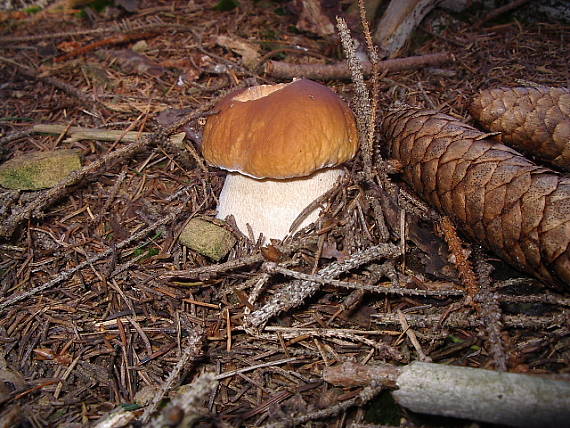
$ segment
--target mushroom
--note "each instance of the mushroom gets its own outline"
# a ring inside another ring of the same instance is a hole
[[[223,219],[232,214],[239,229],[248,237],[248,224],[256,239],[261,232],[266,239],[281,239],[316,220],[320,210],[314,209],[295,230],[290,230],[291,225],[306,207],[333,187],[338,178],[343,175],[343,169],[337,165],[353,158],[358,148],[358,135],[354,115],[348,106],[332,91],[323,85],[307,79],[298,79],[286,84],[262,85],[236,91],[222,99],[215,108],[216,113],[208,117],[205,127],[202,148],[203,156],[209,164],[229,171],[219,198],[217,217]]]

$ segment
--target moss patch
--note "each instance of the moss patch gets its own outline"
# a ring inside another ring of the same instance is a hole
[[[31,152],[10,160],[0,165],[0,185],[6,188],[21,190],[38,190],[53,187],[72,172],[81,169],[81,163],[80,157],[77,151],[63,149],[54,151],[40,152]]]
[[[179,239],[182,244],[201,254],[206,256],[217,262],[225,256],[236,243],[236,239],[229,231],[218,225],[200,218],[195,218],[190,220],[182,232]]]

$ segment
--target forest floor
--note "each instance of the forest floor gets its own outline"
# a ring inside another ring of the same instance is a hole
[[[270,60],[295,64],[339,64],[344,58],[337,36],[323,37],[297,29],[298,16],[286,1],[116,1],[117,6],[73,13],[59,8],[31,13],[0,12],[0,162],[33,151],[77,149],[86,167],[71,185],[38,191],[0,189],[0,402],[0,426],[73,427],[95,423],[113,412],[123,418],[106,424],[118,428],[139,419],[149,424],[176,426],[186,416],[180,407],[163,407],[168,399],[184,393],[196,398],[195,426],[262,426],[282,422],[310,426],[467,426],[471,421],[429,418],[396,406],[380,387],[356,385],[331,385],[323,380],[323,370],[344,362],[405,364],[420,359],[446,364],[546,375],[567,379],[570,373],[569,297],[507,267],[497,257],[464,238],[461,245],[470,252],[475,266],[488,263],[496,268],[481,285],[495,300],[487,310],[471,305],[444,238],[440,221],[415,199],[406,203],[416,211],[398,212],[385,214],[389,227],[388,241],[376,223],[375,187],[362,178],[362,154],[346,165],[347,177],[330,196],[319,221],[283,243],[259,246],[228,226],[238,241],[227,257],[217,263],[179,244],[178,235],[191,217],[213,217],[226,172],[205,164],[199,153],[203,122],[216,100],[233,88],[291,80],[276,76],[267,65]],[[458,15],[438,8],[425,19],[400,57],[445,53],[453,58],[440,64],[386,72],[378,79],[379,116],[396,101],[437,109],[473,125],[467,106],[479,89],[530,84],[570,87],[570,26],[535,16],[530,5],[475,26],[490,10],[471,8]],[[254,328],[243,321],[300,280],[293,278],[296,271],[317,277],[324,269],[341,269],[352,262],[339,279],[369,287],[350,289],[323,279],[302,302],[293,303]],[[65,139],[66,126],[152,133],[133,142]],[[355,88],[349,76],[322,82],[350,103]],[[369,249],[389,245],[406,251],[397,257],[381,251],[365,263],[354,261]],[[33,124],[63,124],[61,136],[33,133]],[[169,143],[169,134],[185,131],[183,147]],[[288,270],[277,274],[264,262],[277,262]],[[204,386],[195,386],[202,373],[213,373]],[[360,31],[357,18],[348,18],[355,35]],[[413,234],[403,248],[401,232]],[[380,164],[382,138],[379,134],[377,158]],[[405,187],[394,174],[394,186]]]

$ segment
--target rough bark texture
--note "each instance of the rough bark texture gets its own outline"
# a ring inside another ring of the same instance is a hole
[[[562,176],[551,170],[537,166],[513,149],[485,138],[485,134],[447,115],[427,110],[404,108],[389,113],[382,124],[390,156],[402,162],[404,178],[416,191],[441,212],[451,217],[464,233],[483,244],[513,266],[534,275],[548,284],[570,287],[570,179]]]
[[[497,138],[502,142],[565,170],[570,170],[570,90],[565,88],[537,87],[519,87],[515,88],[502,88],[483,90],[474,100],[470,109],[473,116],[485,127],[494,132],[502,132]]]

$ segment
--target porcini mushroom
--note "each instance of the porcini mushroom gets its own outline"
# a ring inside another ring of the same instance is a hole
[[[261,85],[238,91],[223,98],[215,108],[216,113],[208,117],[204,132],[202,151],[205,159],[210,164],[229,171],[219,198],[217,217],[222,219],[232,214],[240,230],[248,236],[248,223],[256,239],[261,232],[265,238],[282,239],[289,233],[292,223],[307,206],[330,189],[344,171],[338,165],[352,158],[358,149],[358,136],[354,115],[346,103],[327,87],[306,79],[298,79],[288,84]],[[313,210],[298,227],[303,227],[313,222],[318,216],[318,210]]]

